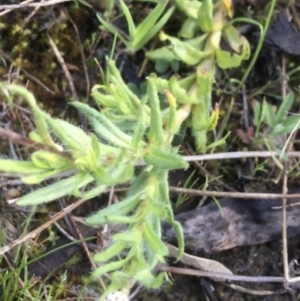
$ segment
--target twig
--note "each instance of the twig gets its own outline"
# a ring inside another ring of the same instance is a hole
[[[287,234],[287,214],[286,210],[287,206],[287,199],[284,197],[282,200],[282,254],[283,258],[284,276],[286,281],[290,280],[289,279],[289,270],[288,257]],[[281,75],[283,80],[282,81],[282,99],[284,100],[286,97],[287,84],[285,68],[286,62],[284,55],[283,54],[282,61],[282,70]],[[287,174],[288,172],[288,162],[285,162],[284,166],[283,183],[283,188],[282,190],[283,194],[286,194],[288,190],[287,186],[288,180]],[[287,148],[287,154],[290,150],[292,145],[290,142],[290,140],[292,136],[295,131],[295,128],[287,140],[285,145],[282,151],[282,155],[285,151],[285,148]],[[280,158],[282,157],[281,155]]]
[[[183,188],[174,187],[170,187],[170,192],[183,193],[197,195],[203,196],[224,197],[236,198],[247,199],[279,199],[283,198],[292,199],[296,199],[300,198],[300,194],[286,194],[264,193],[255,193],[235,192],[231,192],[209,191],[202,191],[193,189]]]
[[[74,83],[71,75],[66,65],[62,56],[59,51],[59,50],[53,40],[49,34],[47,34],[50,44],[56,56],[56,57],[62,68],[68,81],[71,92],[74,99],[74,100],[78,101],[78,95],[76,91]]]
[[[187,162],[200,161],[216,160],[227,159],[250,158],[254,157],[259,158],[260,158],[280,157],[280,155],[282,155],[275,152],[265,151],[240,151],[236,152],[230,152],[220,153],[210,154],[191,156],[183,156],[183,157]],[[298,151],[294,151],[284,154],[289,157],[300,157],[300,152]]]
[[[33,16],[37,13],[40,8],[41,7],[37,7],[29,14],[30,15],[26,17],[21,26],[23,29],[25,26]],[[41,0],[41,3],[45,2],[45,0]]]
[[[50,0],[46,2],[36,2],[30,3],[29,1],[25,1],[19,4],[12,4],[0,5],[0,10],[6,9],[9,10],[17,9],[27,7],[43,7],[58,4],[60,3],[74,1],[72,0]]]
[[[3,5],[0,5],[0,9],[5,9],[3,12],[0,13],[0,17],[2,15],[4,15],[8,13],[14,9],[8,8],[7,9],[1,7],[3,7]],[[29,3],[33,1],[34,0],[27,0],[21,3],[22,4],[24,5]]]
[[[97,267],[92,257],[85,241],[82,241],[82,245],[85,253],[94,271],[95,269],[96,271]],[[84,238],[76,224],[75,219],[74,221],[73,216],[70,216],[71,223],[72,223],[74,227],[79,238],[79,239],[83,240]],[[99,282],[102,287],[103,290],[106,290],[106,286],[101,277],[99,277]]]
[[[73,203],[56,214],[52,217],[52,219],[46,222],[39,227],[8,244],[3,247],[0,248],[0,255],[2,255],[6,253],[18,245],[27,241],[30,239],[35,237],[44,230],[46,229],[55,222],[62,218],[67,214],[68,214],[76,208],[88,200],[86,199],[79,199],[79,200]]]
[[[35,148],[49,151],[60,155],[69,159],[71,158],[69,154],[67,152],[63,152],[59,151],[53,147],[49,146],[45,144],[36,142],[22,135],[18,134],[17,133],[0,127],[0,137],[3,138],[7,139],[12,142],[18,144],[23,145],[29,148]]]
[[[217,177],[214,176],[208,172],[205,165],[200,163],[201,162],[195,161],[194,162],[195,167],[197,167],[203,174],[207,176],[209,181],[214,180],[217,186],[223,186],[228,191],[237,191],[231,187],[230,186],[226,184]],[[194,153],[192,148],[190,144],[189,143],[187,144],[188,148],[188,154],[193,155],[194,157]]]
[[[286,211],[287,205],[287,199],[285,196],[282,200],[282,236],[283,260],[284,272],[284,276],[287,282],[289,279],[289,274],[288,259],[288,255],[287,236],[287,225],[286,227],[287,221],[287,215]],[[287,163],[285,163],[284,165],[284,169],[283,188],[283,194],[287,194],[287,184],[288,180],[287,173]]]

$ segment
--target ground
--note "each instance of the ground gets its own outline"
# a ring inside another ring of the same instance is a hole
[[[96,14],[105,13],[105,5],[97,1],[87,0],[90,7],[81,2],[64,2],[47,6],[18,8],[5,12],[1,5],[17,4],[8,0],[0,4],[0,81],[23,84],[34,94],[40,106],[52,115],[67,120],[89,131],[85,119],[67,103],[76,100],[97,107],[89,92],[94,85],[103,82],[102,71],[106,68],[105,57],[112,54],[126,83],[142,90],[145,77],[153,72],[164,78],[169,78],[175,74],[183,78],[195,68],[181,63],[163,66],[145,58],[145,52],[163,43],[156,38],[134,53],[129,53],[118,38],[114,46],[114,36],[101,26]],[[213,104],[218,103],[219,117],[216,127],[207,134],[208,140],[212,142],[230,132],[225,144],[215,147],[211,153],[246,151],[265,151],[284,148],[286,140],[290,137],[289,151],[298,151],[298,132],[292,132],[295,122],[284,126],[292,128],[272,136],[272,130],[275,126],[269,114],[263,122],[259,110],[270,112],[279,108],[291,90],[295,96],[287,113],[284,109],[283,120],[289,116],[299,113],[299,59],[300,23],[299,19],[300,5],[295,1],[277,1],[272,17],[272,22],[255,62],[241,88],[237,90],[238,82],[242,80],[259,46],[259,31],[255,25],[243,24],[236,26],[249,42],[252,55],[237,68],[216,71],[212,94]],[[109,194],[105,193],[73,211],[71,218],[67,216],[55,225],[48,227],[36,237],[27,241],[28,245],[13,249],[1,258],[1,266],[4,272],[2,276],[2,300],[21,300],[30,300],[30,296],[39,297],[44,300],[49,293],[54,300],[76,300],[78,292],[88,280],[91,268],[85,253],[79,245],[57,251],[53,257],[45,255],[42,263],[46,268],[28,266],[28,274],[42,274],[29,283],[24,275],[22,258],[28,257],[28,261],[70,242],[62,231],[73,229],[72,235],[77,236],[74,221],[89,215],[107,202]],[[280,192],[282,187],[298,187],[298,171],[297,158],[291,158],[285,167],[272,158],[254,157],[193,162],[188,170],[171,172],[169,179],[170,187],[185,187],[212,191],[243,192]],[[242,286],[257,291],[266,290],[283,293],[270,295],[258,296],[253,293],[242,293],[207,278],[172,274],[173,285],[167,284],[158,290],[141,289],[133,300],[290,300],[298,300],[297,288],[284,290],[282,284],[238,283]],[[32,216],[30,207],[21,208],[6,202],[40,186],[30,187],[4,173],[0,173],[0,193],[2,224],[1,246],[13,241],[21,235],[36,229],[52,218],[54,214],[76,200],[71,198],[39,207]],[[205,254],[205,256],[222,263],[235,274],[254,276],[283,276],[282,241],[272,241],[264,244],[238,247],[218,253]],[[21,98],[11,111],[4,100],[4,96],[0,94],[0,127],[25,136],[34,128],[32,114]],[[249,1],[234,1],[234,17],[242,17],[257,21],[264,25],[270,8],[270,1]],[[170,192],[176,215],[212,201],[212,197],[200,197],[193,194]],[[28,157],[28,149],[14,144],[5,137],[1,137],[0,157],[18,159]],[[154,5],[145,2],[126,1],[130,6],[130,12],[137,24],[147,16]],[[196,148],[191,131],[187,130],[182,137],[177,136],[183,155],[196,155]],[[111,22],[126,36],[128,32],[125,17],[120,14],[120,4],[116,3],[111,13]],[[86,243],[90,250],[97,250],[104,238],[95,231],[83,227],[79,229],[87,237],[94,237]],[[172,16],[163,28],[168,34],[176,36],[184,16],[179,13]],[[289,239],[288,249],[289,261],[299,258],[299,236]],[[94,300],[98,285],[93,283],[88,286],[89,291],[79,300]],[[122,187],[116,187],[116,199],[123,196]],[[65,270],[69,271],[65,280],[62,275]],[[194,251],[197,256],[203,255]],[[49,271],[52,275],[46,278]]]

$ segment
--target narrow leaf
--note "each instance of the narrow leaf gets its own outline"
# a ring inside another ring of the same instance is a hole
[[[64,196],[68,195],[72,195],[72,192],[75,187],[79,189],[85,186],[93,181],[93,178],[89,175],[78,174],[69,178],[61,180],[55,183],[42,188],[36,190],[23,196],[16,201],[17,205],[22,206],[30,206],[37,205],[49,202]],[[80,182],[78,182],[78,178],[81,178]]]
[[[129,41],[126,40],[118,30],[117,28],[116,28],[110,23],[103,19],[99,12],[98,14],[97,12],[97,17],[101,24],[109,31],[114,35],[115,35],[127,46],[125,47],[129,46]]]
[[[147,163],[157,167],[161,169],[166,169],[171,170],[178,169],[187,168],[189,164],[179,155],[174,153],[162,151],[162,150],[153,146],[150,146],[148,153],[144,158]]]
[[[61,173],[62,172],[66,170],[64,169],[55,169],[57,170],[47,171],[43,173],[36,174],[25,176],[24,176],[20,179],[25,183],[30,185],[35,184],[39,184],[43,181],[49,178]]]
[[[33,162],[24,161],[20,161],[8,159],[0,159],[0,171],[8,173],[15,173],[20,175],[33,174],[44,173],[46,169],[37,167]]]
[[[277,112],[275,120],[275,124],[277,124],[283,121],[284,117],[287,116],[287,115],[293,104],[294,100],[294,93],[292,92],[290,92],[285,98],[279,108]]]
[[[198,11],[198,19],[199,25],[202,31],[206,32],[210,32],[213,31],[214,27],[213,12],[213,4],[212,0],[203,0],[202,3],[202,4]]]
[[[145,222],[144,225],[143,232],[143,236],[149,248],[152,250],[156,257],[159,262],[165,262],[164,257],[167,256],[168,252],[168,248],[166,246],[161,240],[158,235],[154,232],[147,222]]]
[[[173,4],[173,6],[169,8],[167,12],[163,14],[163,17],[155,24],[156,21],[160,16],[162,12],[161,8],[156,11],[157,6],[150,14],[147,18],[143,20],[143,21],[137,28],[137,35],[135,40],[134,41],[133,45],[134,49],[138,50],[142,48],[147,43],[160,31],[169,19],[174,11],[175,10],[175,6]],[[164,6],[169,3],[166,0]],[[160,4],[156,5],[159,6]]]
[[[163,142],[164,137],[161,112],[160,103],[157,90],[155,83],[151,77],[147,77],[148,85],[147,93],[150,100],[151,115],[150,138],[151,143],[159,147],[163,147],[164,141]]]
[[[128,135],[123,132],[118,128],[109,120],[102,114],[96,110],[85,104],[78,102],[72,102],[72,105],[78,109],[80,111],[87,116],[88,120],[93,122],[94,119],[98,122],[102,124],[111,134],[115,136],[122,141],[128,146],[130,146],[132,138]]]
[[[136,36],[137,32],[133,19],[131,15],[130,11],[127,6],[124,2],[123,0],[118,0],[120,1],[120,5],[123,13],[124,13],[127,23],[129,34],[129,36],[132,43],[132,39],[133,41],[135,36]]]
[[[107,261],[116,256],[120,254],[126,247],[126,243],[120,242],[121,243],[117,242],[119,243],[114,243],[110,246],[104,250],[94,256],[93,258],[95,262],[103,262]]]
[[[93,274],[94,277],[97,278],[101,277],[103,274],[119,269],[123,267],[128,260],[128,258],[125,258],[125,259],[117,261],[114,261],[104,265],[94,271]]]
[[[90,225],[99,225],[106,224],[108,221],[108,216],[115,215],[125,215],[129,213],[132,210],[142,201],[141,199],[142,193],[140,192],[135,195],[128,197],[121,201],[117,203],[98,211],[97,213],[91,216],[86,219],[86,223]]]

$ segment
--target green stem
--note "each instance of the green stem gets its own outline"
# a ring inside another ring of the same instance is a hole
[[[260,29],[260,33],[261,33],[258,45],[251,61],[242,79],[239,84],[235,93],[234,96],[236,96],[238,92],[243,85],[250,73],[255,63],[256,62],[262,47],[267,31],[269,27],[274,10],[277,0],[272,0],[271,4],[265,24],[263,29],[262,31],[261,25],[257,22],[253,20],[242,18],[238,18],[234,20],[233,21],[233,22],[240,21],[244,21],[257,25]]]

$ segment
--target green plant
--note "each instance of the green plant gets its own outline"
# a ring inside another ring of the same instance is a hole
[[[293,92],[290,92],[284,99],[279,107],[270,104],[265,99],[261,102],[255,100],[252,102],[253,114],[254,112],[253,121],[253,127],[252,125],[245,131],[238,128],[237,133],[238,137],[246,144],[250,144],[256,149],[264,149],[266,148],[270,151],[276,152],[282,156],[287,160],[287,158],[284,154],[284,147],[286,144],[286,139],[285,135],[293,132],[299,129],[300,125],[299,116],[298,114],[293,115],[289,115],[289,112],[294,102],[295,97]],[[274,156],[273,159],[281,169],[282,168],[282,164]]]
[[[175,1],[177,8],[183,12],[186,16],[177,37],[173,37],[161,31],[159,35],[161,41],[167,41],[169,45],[147,52],[147,57],[155,62],[156,70],[163,71],[170,66],[178,69],[178,61],[190,66],[196,66],[196,72],[183,79],[176,81],[177,88],[185,92],[186,111],[189,111],[188,118],[196,144],[197,152],[204,152],[225,142],[226,138],[230,133],[221,139],[217,139],[214,143],[208,144],[208,132],[215,129],[219,115],[219,111],[217,102],[212,109],[212,89],[217,65],[221,69],[231,68],[240,66],[241,62],[248,59],[250,54],[250,48],[246,39],[240,35],[233,25],[235,20],[228,21],[228,17],[232,19],[233,11],[230,0],[208,0],[200,1],[188,0],[182,1]],[[120,4],[127,21],[129,30],[129,40],[126,40],[118,30],[102,18],[100,20],[104,26],[121,39],[129,51],[133,52],[141,48],[136,46],[146,39],[148,41],[156,34],[172,13],[170,9],[158,23],[154,26],[165,8],[168,1],[158,2],[156,7],[142,23],[136,29],[129,10],[122,0]],[[221,46],[222,38],[229,47],[229,50],[224,50]],[[255,23],[255,21],[244,19],[240,21]],[[160,86],[169,86],[168,80]],[[260,28],[262,33],[261,25],[257,24]],[[174,90],[170,91],[174,94]]]
[[[299,128],[299,115],[294,115],[288,116],[289,111],[294,103],[294,93],[290,92],[283,100],[279,108],[270,104],[264,99],[261,105],[261,103],[257,101],[254,101],[253,106],[254,115],[253,122],[256,127],[255,136],[258,137],[259,133],[264,125],[268,127],[268,135],[272,137],[289,133]]]
[[[289,115],[289,111],[294,103],[294,93],[290,92],[284,99],[279,107],[279,108],[270,104],[264,99],[261,105],[257,100],[253,104],[253,108],[254,114],[253,123],[256,128],[255,132],[252,138],[252,144],[261,149],[263,144],[271,151],[275,151],[280,154],[286,159],[288,158],[282,153],[284,153],[283,149],[284,149],[286,143],[286,139],[285,135],[293,132],[299,129],[300,125],[300,119],[298,114],[293,115]],[[278,166],[282,167],[282,165],[276,160]]]
[[[171,6],[164,14],[165,9],[168,4],[168,0],[157,1],[157,3],[155,7],[143,21],[137,26],[134,23],[132,16],[128,7],[123,0],[120,0],[120,6],[123,13],[126,19],[128,27],[128,31],[129,37],[125,37],[117,28],[99,14],[98,13],[98,18],[102,25],[113,34],[117,36],[124,44],[126,48],[129,53],[134,53],[139,50],[143,47],[158,33],[168,20],[174,11],[175,7]]]
[[[106,84],[95,86],[92,90],[92,95],[100,108],[100,112],[83,103],[75,102],[71,104],[86,117],[90,124],[93,133],[86,133],[81,129],[63,120],[52,117],[37,106],[34,96],[25,88],[15,85],[1,84],[1,90],[12,107],[14,95],[20,95],[29,103],[37,129],[29,134],[29,138],[35,147],[27,161],[0,159],[0,170],[21,178],[24,183],[31,185],[53,178],[57,179],[46,186],[21,197],[15,201],[19,206],[36,205],[52,201],[64,196],[73,195],[88,200],[100,194],[107,187],[132,181],[132,185],[122,201],[98,212],[85,220],[92,225],[100,225],[108,223],[124,224],[124,232],[113,235],[113,244],[101,253],[95,255],[94,260],[103,264],[93,273],[96,278],[109,272],[111,277],[111,284],[101,298],[102,301],[109,293],[120,290],[128,290],[136,282],[146,287],[158,288],[166,277],[165,273],[157,273],[153,270],[168,255],[168,250],[161,238],[161,223],[165,221],[173,226],[177,235],[179,247],[178,260],[181,256],[184,248],[181,225],[175,221],[168,191],[168,172],[173,169],[187,168],[187,164],[178,153],[179,147],[172,147],[172,141],[184,124],[190,126],[194,135],[198,151],[203,152],[225,142],[225,137],[209,145],[207,141],[207,133],[215,128],[218,120],[219,110],[218,105],[210,112],[212,105],[211,97],[216,67],[227,68],[239,66],[242,61],[248,58],[249,46],[246,40],[238,35],[236,29],[226,20],[233,15],[228,1],[193,1],[176,1],[176,5],[186,14],[187,18],[180,32],[183,41],[161,32],[160,38],[172,44],[147,53],[152,60],[163,59],[168,62],[181,61],[190,66],[196,66],[196,72],[185,78],[179,80],[175,75],[168,80],[151,75],[147,79],[147,89],[145,95],[139,97],[126,85],[112,60],[107,60],[107,79]],[[123,41],[129,51],[133,52],[141,48],[160,30],[174,10],[173,5],[159,21],[168,1],[159,1],[155,8],[143,22],[136,28],[125,2],[120,1],[121,7],[128,23],[130,38],[126,39],[104,19],[100,18],[101,23]],[[223,51],[220,46],[222,35],[233,51]],[[144,166],[139,175],[134,177],[134,168],[138,165]],[[196,36],[201,29],[202,35]]]
[[[193,171],[189,176],[184,183],[183,188],[187,188],[191,189],[195,187],[199,179],[198,178],[194,179],[193,178],[196,171]],[[179,194],[175,203],[174,206],[176,209],[190,198],[189,197],[187,194],[182,193],[180,194]],[[201,190],[200,188],[199,186],[199,190]],[[197,189],[196,187],[195,189]]]
[[[66,285],[66,277],[62,276],[56,284],[45,286],[43,282],[39,284],[27,277],[27,265],[37,259],[29,261],[28,258],[28,253],[32,251],[28,243],[25,243],[22,248],[22,252],[17,248],[14,253],[13,260],[11,260],[9,256],[4,255],[0,256],[1,271],[0,278],[1,287],[0,288],[0,299],[9,301],[20,300],[28,301],[35,300],[41,300],[47,298],[51,298],[51,300],[57,300],[59,295],[62,293]],[[6,244],[5,238],[3,236],[5,229],[0,225],[1,235],[0,240],[1,246]],[[30,215],[26,223],[29,224],[28,220],[32,220]],[[24,235],[26,232],[27,226],[25,228]]]
[[[95,271],[94,275],[98,277],[107,272],[111,273],[112,282],[102,298],[111,292],[124,288],[134,280],[148,287],[159,287],[165,277],[164,273],[156,275],[151,272],[159,262],[163,262],[169,251],[161,240],[161,222],[166,221],[173,226],[177,234],[179,245],[179,259],[183,252],[183,241],[181,225],[174,219],[168,191],[168,171],[177,168],[185,168],[189,165],[177,154],[178,148],[172,147],[171,142],[183,121],[181,108],[177,108],[176,98],[169,91],[165,92],[170,104],[162,110],[156,83],[157,78],[151,76],[147,80],[147,93],[143,99],[138,99],[124,83],[113,61],[108,60],[108,71],[112,83],[109,87],[103,86],[105,93],[101,94],[96,86],[92,92],[99,105],[105,104],[106,109],[101,113],[85,104],[77,102],[72,103],[89,121],[94,133],[89,135],[79,128],[60,119],[53,118],[37,106],[33,95],[21,86],[1,84],[1,89],[11,102],[14,94],[21,94],[31,107],[37,130],[30,133],[29,137],[40,148],[32,153],[28,161],[0,160],[0,170],[21,177],[24,183],[32,185],[61,174],[69,173],[69,176],[21,197],[16,202],[21,206],[45,203],[66,195],[74,195],[82,198],[89,199],[99,194],[107,187],[133,180],[133,184],[123,201],[100,211],[86,220],[88,224],[120,223],[125,225],[125,232],[114,235],[112,246],[95,256],[95,262],[107,262]],[[134,178],[133,171],[136,164],[145,164],[144,169],[138,177]],[[126,126],[126,133],[114,124],[128,119]],[[109,262],[123,250],[128,250],[126,257]],[[54,134],[59,143],[55,143],[49,132]],[[92,188],[87,190],[87,185]]]
[[[179,86],[186,91],[189,98],[193,99],[189,109],[191,113],[189,117],[189,121],[196,144],[198,152],[204,152],[208,149],[223,143],[225,138],[218,140],[209,146],[207,140],[208,136],[207,133],[215,128],[217,124],[219,113],[217,103],[211,114],[212,102],[212,87],[217,66],[222,69],[238,67],[243,60],[248,60],[250,53],[250,48],[246,39],[238,33],[237,29],[229,22],[227,18],[232,18],[233,12],[231,5],[231,1],[224,0],[218,1],[207,0],[201,1],[183,0],[179,0],[174,2],[178,9],[182,11],[187,17],[182,26],[178,34],[179,37],[172,37],[161,30],[159,37],[161,41],[167,41],[169,45],[147,52],[147,57],[152,60],[157,61],[163,60],[170,63],[173,61],[179,61],[191,66],[196,66],[196,72],[192,75],[179,81]],[[223,38],[231,50],[223,50],[220,45]]]

